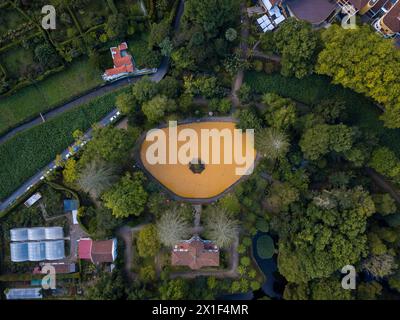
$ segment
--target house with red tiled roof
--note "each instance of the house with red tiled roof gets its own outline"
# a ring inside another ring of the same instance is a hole
[[[106,70],[102,77],[106,81],[110,81],[118,79],[122,77],[126,76],[135,71],[135,67],[133,58],[128,52],[128,46],[126,42],[122,42],[119,46],[110,48],[111,53],[114,65],[114,67]]]
[[[95,241],[89,238],[83,238],[78,241],[78,255],[80,259],[85,260],[89,260],[96,264],[101,263],[110,263],[114,262],[117,256],[117,239],[104,240],[100,241]]]
[[[194,270],[199,269],[203,267],[208,267],[219,266],[219,249],[213,242],[208,240],[204,240],[197,236],[195,236],[188,240],[181,241],[174,246],[172,250],[171,259],[171,264],[174,266],[187,266]]]
[[[390,2],[385,4],[382,8],[382,11],[385,13],[379,19],[374,22],[375,29],[386,37],[400,36],[400,2],[399,0],[395,3]]]

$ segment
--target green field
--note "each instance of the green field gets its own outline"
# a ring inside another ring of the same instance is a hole
[[[78,129],[85,130],[98,121],[114,108],[115,97],[117,93],[110,93],[91,102],[80,106],[68,111],[57,117],[47,122],[20,133],[0,146],[0,163],[2,164],[0,168],[0,199],[5,198],[29,178],[50,162],[69,145],[73,142],[72,132]]]
[[[327,98],[337,97],[343,99],[346,103],[349,124],[357,126],[366,131],[372,132],[378,135],[382,143],[390,148],[400,157],[400,129],[389,129],[384,127],[383,122],[379,120],[381,112],[373,102],[365,97],[341,86],[332,85],[329,78],[321,76],[313,75],[300,80],[296,78],[286,78],[278,74],[268,75],[264,73],[248,72],[246,75],[245,81],[252,87],[255,92],[260,94],[268,92],[273,92],[283,96],[288,97],[305,104],[311,105]]]
[[[51,76],[40,82],[20,90],[12,96],[0,98],[0,134],[4,134],[8,130],[27,120],[38,116],[40,112],[44,112],[53,108],[67,101],[76,96],[101,84],[102,82],[100,70],[93,70],[86,60],[81,60],[72,64],[68,68],[61,72]]]

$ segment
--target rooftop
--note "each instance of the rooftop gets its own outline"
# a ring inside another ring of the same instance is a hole
[[[172,251],[171,263],[175,266],[187,266],[194,270],[200,269],[202,267],[219,266],[219,250],[217,246],[211,241],[204,240],[197,236],[195,236],[188,240],[182,241],[175,245]]]
[[[327,20],[332,13],[337,9],[337,5],[336,1],[328,0],[317,0],[319,1],[311,0],[286,0],[285,2],[287,6],[291,12],[296,18],[307,21],[313,24],[320,24]]]
[[[94,241],[89,238],[79,239],[78,248],[79,259],[90,260],[94,263],[102,263],[113,262],[116,257],[116,239],[98,241]]]

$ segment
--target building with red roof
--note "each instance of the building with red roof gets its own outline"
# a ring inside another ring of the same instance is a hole
[[[400,36],[400,2],[399,0],[395,3],[389,2],[385,4],[385,6],[381,9],[384,13],[382,17],[377,20],[374,24],[375,29],[386,37],[391,37]]]
[[[110,69],[107,69],[103,75],[103,79],[106,81],[110,81],[115,80],[130,74],[135,71],[135,67],[133,58],[127,51],[128,47],[127,43],[123,41],[118,47],[114,47],[110,48],[111,53],[114,65],[114,67]]]
[[[204,240],[197,236],[190,238],[192,239],[181,241],[175,245],[172,251],[171,257],[171,261],[172,265],[177,266],[187,266],[194,270],[201,269],[199,268],[206,267],[219,266],[219,249],[213,242],[208,240]]]
[[[78,254],[79,258],[85,260],[89,260],[96,264],[101,263],[111,263],[115,261],[117,254],[117,239],[104,240],[100,241],[95,241],[89,238],[83,238],[78,241]]]

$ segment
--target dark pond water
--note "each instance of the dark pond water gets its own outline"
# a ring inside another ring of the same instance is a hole
[[[277,288],[279,285],[278,280],[275,275],[277,272],[277,265],[275,256],[269,259],[263,259],[258,256],[256,248],[256,244],[259,237],[263,235],[268,235],[268,233],[264,233],[258,232],[253,238],[253,255],[258,265],[264,274],[266,278],[266,280],[262,287],[262,291],[263,291],[265,295],[269,296],[271,298],[281,298],[281,294],[278,292]],[[257,296],[261,295],[258,291]]]
[[[265,296],[272,298],[279,299],[283,298],[281,293],[283,287],[281,283],[281,279],[277,279],[276,275],[277,271],[277,265],[275,256],[270,259],[263,259],[258,256],[256,248],[256,242],[259,237],[269,233],[263,233],[259,232],[252,238],[253,244],[253,255],[258,265],[264,274],[266,279],[265,283],[263,284],[261,289],[254,292],[241,293],[221,296],[217,299],[222,300],[248,300],[259,299]]]

